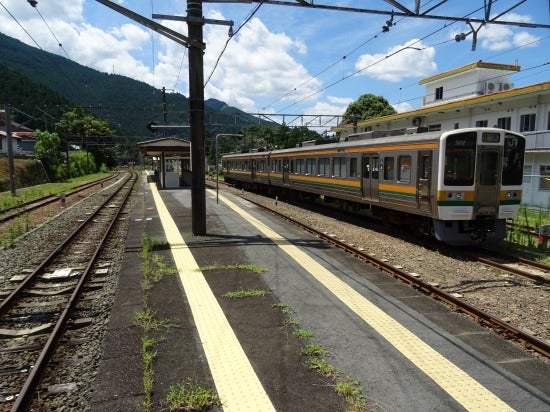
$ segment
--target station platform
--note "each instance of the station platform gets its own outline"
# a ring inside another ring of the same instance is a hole
[[[236,411],[324,411],[347,410],[346,402],[334,392],[329,379],[308,368],[300,351],[305,342],[291,333],[292,326],[312,333],[310,340],[327,351],[326,361],[361,386],[369,410],[392,411],[458,411],[469,410],[502,411],[550,411],[549,364],[535,358],[464,317],[309,234],[263,211],[239,197],[221,190],[217,201],[215,190],[207,190],[207,236],[193,236],[191,232],[191,189],[160,190],[144,176],[131,215],[117,291],[91,405],[93,411],[143,411],[143,361],[141,351],[143,329],[136,323],[136,314],[144,310],[141,259],[143,236],[154,240],[154,252],[162,257],[167,267],[177,269],[177,274],[164,276],[150,290],[150,304],[159,318],[175,320],[178,326],[166,331],[158,344],[154,378],[155,382],[154,405],[164,405],[169,386],[191,380],[215,388],[222,401],[222,406],[213,410]],[[251,289],[265,291],[264,296],[235,300],[224,298],[227,292]]]

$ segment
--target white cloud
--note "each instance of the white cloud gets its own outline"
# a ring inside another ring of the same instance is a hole
[[[435,58],[435,49],[424,45],[416,39],[414,39],[402,45],[398,45],[388,49],[385,53],[371,54],[365,54],[359,57],[355,65],[356,70],[360,70],[362,75],[366,75],[377,79],[392,82],[398,82],[409,77],[426,77],[434,73],[436,69]]]
[[[410,111],[413,109],[412,105],[411,105],[407,102],[400,102],[402,103],[392,104],[392,107],[399,113]]]
[[[254,99],[269,99],[279,95],[279,103],[305,99],[320,88],[320,82],[316,79],[311,78],[306,68],[294,59],[293,52],[301,54],[305,53],[306,49],[304,44],[291,38],[285,34],[271,32],[259,19],[254,18],[231,39],[205,91],[205,95],[223,100],[246,111],[255,112],[262,108],[255,107]],[[205,79],[210,73],[227,39],[227,29],[212,27],[204,33],[208,46],[208,50],[204,57],[205,69]]]

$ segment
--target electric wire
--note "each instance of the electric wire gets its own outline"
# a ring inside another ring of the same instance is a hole
[[[233,33],[233,34],[229,36],[213,67],[205,83],[203,84],[205,88],[215,71],[228,45],[231,40],[250,20],[256,13],[262,5],[264,1],[261,1],[245,19]]]
[[[380,63],[384,61],[389,57],[409,48],[422,41],[446,29],[458,21],[453,21],[448,24],[446,24],[430,33],[400,49],[395,52],[364,67],[335,81],[324,87],[308,95],[303,98],[292,103],[275,111],[278,113],[309,99],[336,85]],[[434,45],[427,46],[419,50],[421,50],[457,41],[454,39],[448,39],[450,40],[443,41]],[[463,16],[465,18],[485,8],[482,6],[470,12]],[[377,37],[384,32],[380,31],[367,41],[363,45]],[[396,24],[407,17],[402,17]],[[362,45],[355,48],[354,51],[362,47]],[[294,90],[285,95],[285,97],[294,91]],[[339,62],[343,60],[343,57],[337,61]],[[499,0],[495,0],[496,3]]]
[[[60,41],[59,40],[55,34],[42,15],[37,7],[33,7],[41,18],[45,25],[48,29],[54,38],[61,49],[69,60],[72,60]]]

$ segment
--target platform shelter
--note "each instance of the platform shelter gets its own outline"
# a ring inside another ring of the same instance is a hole
[[[153,165],[157,182],[162,189],[177,188],[191,185],[191,179],[190,142],[182,139],[171,137],[157,139],[138,143],[136,146],[142,155],[153,160]]]

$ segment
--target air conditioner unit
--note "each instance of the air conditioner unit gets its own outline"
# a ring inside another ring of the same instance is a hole
[[[505,91],[510,90],[514,88],[514,84],[510,83],[502,83],[502,91]]]
[[[501,87],[501,83],[490,82],[486,82],[485,87],[485,94],[489,94],[494,93],[500,91]]]

